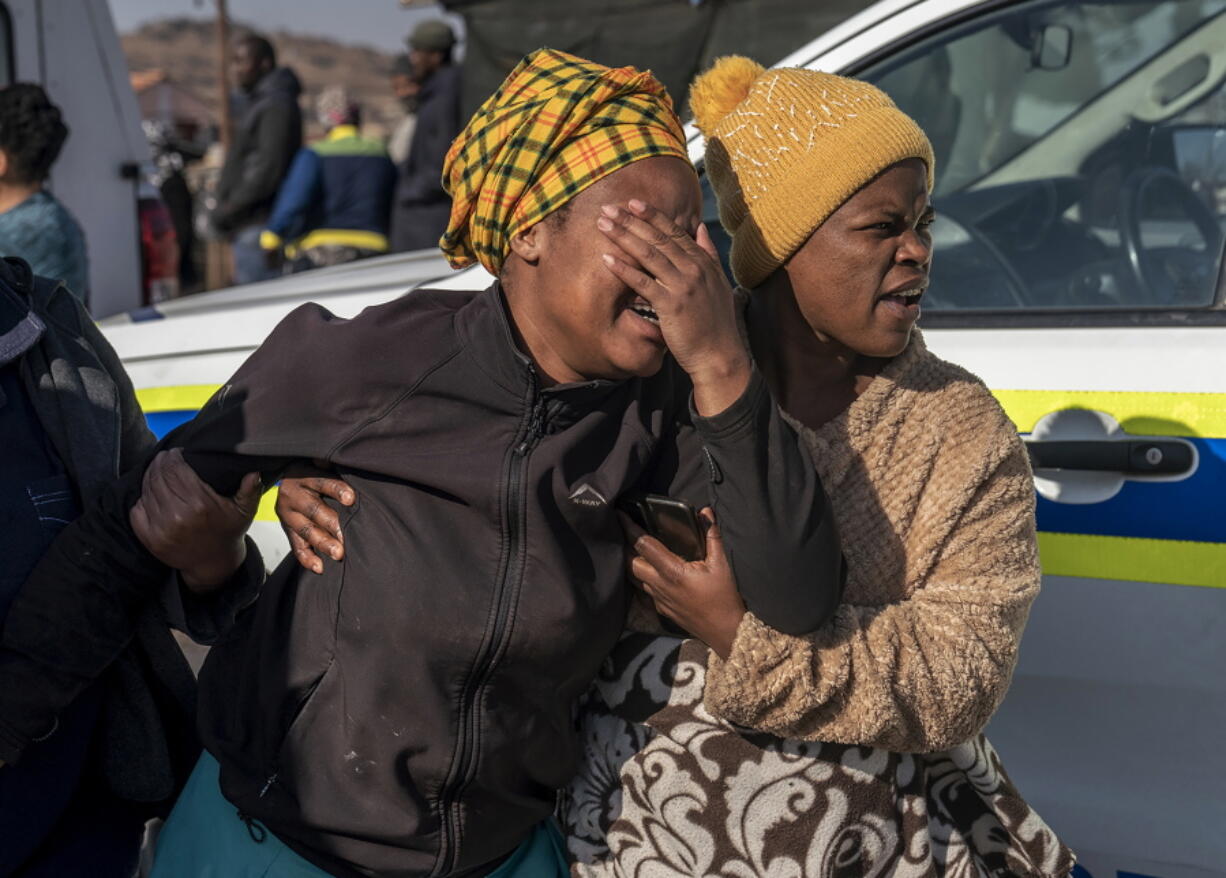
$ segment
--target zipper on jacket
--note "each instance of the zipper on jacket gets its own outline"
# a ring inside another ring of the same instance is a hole
[[[461,796],[476,773],[479,718],[478,701],[480,694],[488,682],[503,651],[513,607],[517,600],[525,566],[526,492],[524,478],[531,454],[544,434],[545,404],[541,397],[535,369],[529,364],[529,386],[525,397],[526,411],[517,436],[505,455],[502,504],[504,525],[504,553],[501,559],[493,597],[494,613],[492,629],[488,639],[482,643],[466,681],[460,704],[459,733],[453,771],[441,797],[442,828],[441,849],[433,875],[445,875],[455,871],[461,832]]]
[[[257,797],[257,798],[261,799],[265,797],[271,788],[278,780],[278,772],[274,771],[271,775],[267,777]]]

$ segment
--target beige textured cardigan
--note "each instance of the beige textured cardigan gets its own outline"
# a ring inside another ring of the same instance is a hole
[[[917,331],[906,351],[893,360],[845,412],[815,431],[799,426],[832,502],[848,566],[844,597],[832,621],[809,637],[783,635],[747,613],[726,662],[711,655],[705,694],[707,709],[736,724],[790,738],[877,747],[898,752],[937,752],[967,741],[982,730],[1008,690],[1025,621],[1040,584],[1034,517],[1034,491],[1028,459],[1015,429],[983,383],[967,371],[930,354]]]

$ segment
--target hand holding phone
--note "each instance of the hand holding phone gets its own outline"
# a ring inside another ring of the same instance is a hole
[[[649,494],[627,502],[621,507],[643,529],[684,561],[700,561],[705,559],[706,551],[705,533],[696,510],[686,502],[661,495]]]
[[[699,638],[723,658],[727,658],[746,609],[739,592],[713,518],[707,519],[707,528],[692,507],[681,501],[656,495],[650,495],[621,506],[641,528],[659,542],[635,543],[630,553],[629,573],[652,601],[668,632]]]

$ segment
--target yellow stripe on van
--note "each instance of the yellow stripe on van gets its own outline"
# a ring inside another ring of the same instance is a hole
[[[137,389],[135,394],[144,412],[186,411],[198,411],[221,385],[181,385]]]
[[[1045,574],[1226,588],[1226,544],[1042,532],[1038,535],[1043,570]],[[1191,393],[1022,390],[998,390],[993,392],[1020,432],[1031,432],[1040,418],[1054,411],[1070,408],[1093,409],[1111,414],[1131,434],[1216,438],[1226,437],[1226,394]],[[136,394],[145,412],[199,410],[217,389],[219,385],[185,385],[139,389]],[[263,495],[256,518],[261,521],[275,521],[276,488]]]
[[[1120,580],[1191,586],[1226,588],[1226,544],[1092,535],[1041,532],[1037,535],[1043,574],[1077,577]]]
[[[1226,393],[1193,393],[1033,390],[993,390],[994,394],[1020,432],[1029,433],[1043,416],[1064,409],[1088,409],[1102,411],[1114,417],[1128,432],[1140,435],[1161,435],[1212,438],[1226,438]],[[184,385],[146,388],[135,391],[141,406],[146,412],[199,410],[220,385]]]
[[[1226,438],[1226,393],[1200,393],[1028,390],[992,390],[994,394],[1020,433],[1030,433],[1042,416],[1065,409],[1084,409],[1101,411],[1112,416],[1126,432],[1138,435],[1213,438]]]

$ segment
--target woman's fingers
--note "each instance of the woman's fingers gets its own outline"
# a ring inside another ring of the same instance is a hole
[[[658,611],[672,617],[669,583],[652,564],[643,557],[635,555],[630,562],[630,571],[631,577],[652,600]]]
[[[338,541],[343,542],[339,516],[322,498],[326,496],[332,498],[345,505],[352,505],[355,499],[354,491],[343,481],[321,477],[287,477],[281,482],[277,503],[277,515],[283,519],[289,514],[298,514],[333,536]]]
[[[695,242],[700,249],[717,264],[720,262],[719,252],[709,232],[705,223],[700,223],[697,230],[695,238]]]
[[[346,506],[351,506],[356,501],[356,496],[352,488],[341,479],[320,476],[302,479],[303,484],[320,495],[328,497]]]
[[[674,220],[658,209],[638,199],[631,199],[627,205],[630,213],[659,233],[665,236],[670,251],[683,253],[688,258],[697,258],[703,256],[705,252],[697,243],[690,231],[678,225]],[[702,228],[701,222],[697,227]],[[644,234],[640,229],[639,234]]]
[[[707,525],[705,537],[706,547],[706,554],[705,559],[710,567],[727,567],[727,560],[722,541],[722,536],[713,509],[705,506],[700,513]]]
[[[284,528],[290,536],[291,544],[297,556],[300,546],[310,547],[313,552],[326,556],[338,561],[343,559],[344,548],[341,542],[316,524],[315,520],[292,509],[283,509],[278,512]],[[303,564],[310,569],[320,572],[313,564]]]
[[[323,574],[323,563],[308,541],[287,526],[286,531],[290,541],[292,551],[296,559],[302,567],[316,574]]]
[[[632,264],[611,254],[605,253],[602,257],[608,269],[627,286],[639,292],[646,299],[654,305],[654,297],[658,296],[662,290],[655,278]]]
[[[606,205],[602,208],[603,216],[596,222],[600,231],[631,257],[665,289],[672,290],[680,288],[695,271],[695,258],[680,247],[679,240],[662,228],[658,228],[615,205]],[[682,238],[689,238],[684,233],[672,226]]]
[[[142,493],[139,501],[149,526],[161,525],[166,522],[170,499],[165,485],[164,470],[165,452],[159,452],[147,468],[142,479]]]
[[[147,547],[152,538],[149,516],[144,503],[144,495],[132,506],[129,512],[129,523],[140,541]]]
[[[670,580],[675,583],[680,581],[685,569],[685,561],[666,547],[663,543],[654,537],[645,534],[636,539],[633,545],[634,551],[640,556],[647,561],[657,574],[657,579]]]
[[[322,556],[338,561],[344,558],[343,536],[338,513],[323,500],[329,497],[342,505],[351,506],[356,500],[356,492],[341,479],[320,475],[288,475],[282,479],[276,506],[277,515],[289,537],[293,552],[300,565],[316,573],[323,573]]]
[[[235,505],[240,513],[254,518],[264,491],[261,477],[258,472],[247,473],[233,499]]]

